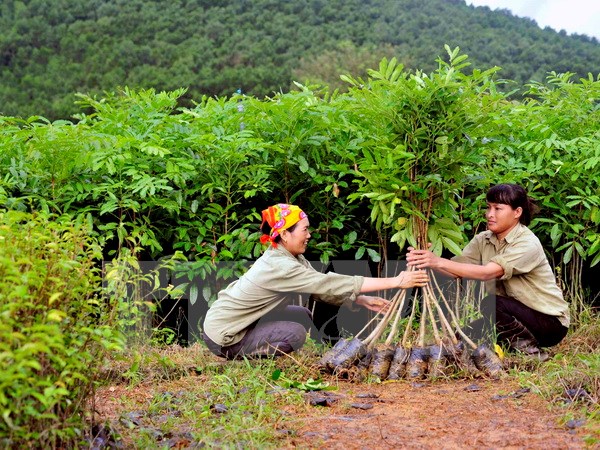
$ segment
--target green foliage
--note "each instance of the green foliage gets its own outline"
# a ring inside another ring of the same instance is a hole
[[[551,239],[552,247],[559,251],[564,251],[562,261],[567,265],[576,253],[582,258],[592,257],[591,267],[600,262],[600,196],[598,170],[600,166],[600,147],[598,143],[600,135],[597,125],[600,118],[597,101],[600,96],[600,78],[593,79],[591,75],[577,83],[572,82],[573,73],[560,74],[552,73],[548,78],[548,84],[531,83],[528,93],[528,117],[523,119],[536,123],[526,128],[519,128],[521,132],[519,148],[527,155],[524,159],[527,169],[525,176],[537,188],[535,192],[543,208],[548,211],[542,226]],[[554,188],[548,193],[551,184]]]
[[[429,241],[438,255],[444,247],[456,254],[460,253],[463,240],[459,217],[459,200],[463,189],[470,184],[475,190],[484,185],[477,171],[481,160],[480,143],[475,139],[479,128],[485,126],[489,114],[503,98],[491,80],[495,68],[482,72],[475,70],[471,76],[460,71],[468,65],[466,56],[446,46],[449,62],[438,59],[439,69],[429,75],[421,72],[409,74],[394,60],[382,60],[378,70],[369,70],[369,80],[357,80],[345,77],[353,86],[349,94],[353,96],[359,127],[366,137],[362,145],[362,156],[358,161],[358,190],[351,198],[367,197],[371,203],[371,220],[377,229],[391,229],[392,239],[402,249],[407,242],[414,247],[427,248]]]
[[[2,415],[0,425],[1,445],[13,448],[27,447],[52,448],[61,447],[81,441],[85,427],[85,413],[88,407],[87,400],[93,392],[98,370],[103,362],[104,350],[122,350],[123,341],[111,312],[110,302],[100,296],[100,278],[95,263],[100,256],[100,248],[87,235],[85,228],[66,219],[50,220],[42,216],[13,211],[0,212],[0,358],[3,369],[0,373],[0,408]]]
[[[358,207],[346,201],[352,190],[351,183],[354,173],[355,157],[359,149],[356,139],[345,127],[347,123],[346,109],[334,99],[322,98],[309,87],[298,85],[301,91],[278,95],[271,100],[249,103],[247,129],[255,131],[257,137],[267,144],[263,157],[272,167],[272,189],[267,204],[284,201],[300,204],[307,213],[311,222],[312,233],[320,259],[325,263],[338,254],[344,242],[355,241],[357,232],[364,236],[364,230],[358,220]]]
[[[598,80],[590,76],[573,83],[573,74],[554,74],[544,83],[531,83],[525,102],[510,101],[494,79],[497,69],[470,69],[468,56],[446,46],[447,58],[438,58],[438,68],[430,73],[409,71],[394,59],[383,59],[377,69],[369,69],[367,80],[343,74],[350,91],[340,95],[298,84],[298,90],[262,100],[240,93],[229,98],[203,98],[192,108],[177,108],[184,91],[163,92],[127,89],[98,98],[79,95],[82,112],[75,122],[3,117],[0,121],[1,170],[0,196],[10,209],[66,213],[89,225],[104,250],[104,257],[157,258],[180,250],[189,261],[177,268],[190,302],[213,300],[222,283],[241,273],[263,250],[258,241],[259,212],[269,204],[295,201],[307,211],[314,231],[308,256],[326,263],[336,257],[385,261],[407,247],[432,242],[434,251],[456,252],[481,227],[483,194],[489,185],[502,181],[524,183],[543,209],[534,227],[555,258],[569,296],[577,299],[577,311],[587,296],[581,289],[583,268],[597,264],[600,253],[597,167],[598,163]],[[198,278],[223,280],[200,291],[194,280]],[[374,227],[364,227],[366,217],[370,217]]]
[[[479,67],[502,66],[502,78],[514,80],[516,88],[532,80],[542,81],[549,70],[577,73],[579,77],[598,70],[600,51],[597,39],[540,29],[532,20],[512,16],[508,11],[469,6],[463,1],[431,0],[422,1],[408,0],[297,0],[293,2],[266,0],[223,0],[216,2],[121,0],[64,0],[50,4],[41,0],[4,0],[0,6],[0,114],[24,117],[40,114],[52,119],[72,117],[77,92],[96,95],[123,87],[172,91],[183,87],[189,90],[178,101],[188,107],[192,100],[206,96],[229,96],[238,89],[253,96],[262,97],[293,89],[292,82],[328,84],[334,89],[339,86],[339,73],[361,76],[382,57],[398,57],[407,68],[433,71],[437,67],[431,56],[446,43],[464,48]]]
[[[307,391],[334,390],[337,388],[329,385],[329,383],[318,379],[309,378],[304,382],[299,381],[288,378],[282,370],[278,368],[272,373],[271,378],[274,381],[278,381],[284,388],[288,388],[298,389],[302,391]]]

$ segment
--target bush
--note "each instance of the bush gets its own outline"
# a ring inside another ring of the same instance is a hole
[[[100,298],[101,280],[97,264],[101,249],[88,237],[84,228],[69,221],[12,211],[0,212],[0,376],[0,446],[12,448],[41,448],[72,447],[82,443],[85,437],[86,411],[89,406],[88,400],[94,391],[96,373],[103,360],[102,356],[105,349],[117,349],[122,347],[119,331],[110,323],[117,319],[110,314],[110,303]]]

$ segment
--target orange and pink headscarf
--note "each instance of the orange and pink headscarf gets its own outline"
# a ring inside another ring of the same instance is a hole
[[[307,217],[306,213],[299,208],[298,206],[280,203],[269,207],[262,211],[262,220],[261,229],[266,221],[271,228],[270,234],[262,234],[260,241],[263,244],[270,242],[273,247],[277,247],[275,240],[280,234],[284,230],[288,229],[301,220]]]

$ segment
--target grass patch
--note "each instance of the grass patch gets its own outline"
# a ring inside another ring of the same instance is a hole
[[[563,424],[568,427],[584,427],[588,435],[586,442],[592,446],[600,444],[600,354],[597,350],[600,346],[600,334],[599,317],[589,310],[583,314],[577,327],[570,330],[568,335],[559,345],[552,349],[554,356],[543,364],[524,357],[511,355],[508,361],[510,373],[517,376],[521,384],[549,401],[552,408],[557,408],[563,411]]]
[[[108,430],[112,438],[128,448],[154,448],[180,446],[202,446],[222,448],[274,448],[291,433],[289,423],[297,424],[300,418],[287,413],[289,409],[306,408],[302,388],[325,385],[306,381],[320,379],[315,365],[317,348],[310,345],[289,357],[255,360],[225,361],[212,355],[203,345],[196,344],[189,347],[177,346],[139,349],[127,357],[115,358],[106,372],[106,386],[99,390],[97,402],[102,413],[96,420],[102,420],[102,430]],[[111,406],[101,405],[103,399],[111,398]],[[301,389],[289,389],[290,385],[299,386]]]

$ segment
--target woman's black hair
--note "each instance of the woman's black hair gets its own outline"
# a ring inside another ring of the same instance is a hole
[[[266,221],[262,224],[261,229],[262,234],[270,235],[271,231],[271,228],[267,222]],[[299,222],[298,222],[288,228],[287,227],[287,231],[292,232],[294,231]],[[281,235],[278,235],[274,240],[275,243],[279,243],[281,240]]]
[[[538,212],[539,209],[532,199],[527,194],[524,188],[515,184],[498,184],[489,189],[486,195],[486,199],[488,203],[497,203],[509,205],[513,209],[520,207],[522,208],[522,213],[520,217],[520,222],[525,225],[529,225],[534,214]]]

